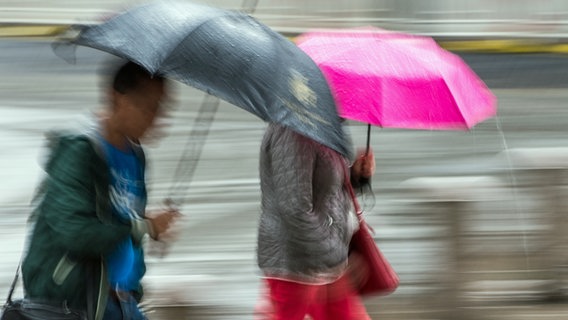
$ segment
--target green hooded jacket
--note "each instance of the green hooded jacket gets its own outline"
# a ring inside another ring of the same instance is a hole
[[[85,310],[92,310],[89,319],[99,320],[103,317],[109,292],[104,257],[119,243],[129,236],[133,238],[135,245],[141,245],[142,237],[151,231],[150,225],[145,218],[124,223],[114,217],[109,197],[110,171],[100,145],[100,140],[96,129],[89,132],[76,133],[64,132],[52,133],[48,136],[50,152],[45,168],[47,175],[38,189],[36,200],[37,205],[30,218],[33,227],[22,268],[24,287],[27,298],[66,304],[70,307]],[[135,145],[137,155],[144,168],[145,158],[142,149]],[[91,300],[87,299],[87,287],[92,288]],[[139,300],[142,295],[142,287],[134,295]],[[87,301],[92,301],[91,308],[87,308]],[[146,199],[146,190],[144,189],[144,203]],[[144,264],[139,268],[146,270]]]

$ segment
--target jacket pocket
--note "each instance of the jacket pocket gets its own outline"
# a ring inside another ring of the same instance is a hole
[[[58,285],[62,285],[76,265],[77,264],[76,262],[69,259],[67,254],[65,254],[60,260],[56,266],[52,276],[53,281]]]

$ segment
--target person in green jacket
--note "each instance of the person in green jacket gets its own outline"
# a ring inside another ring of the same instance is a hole
[[[126,62],[115,72],[109,90],[106,109],[97,124],[78,131],[61,131],[48,133],[50,154],[45,166],[46,177],[38,189],[35,208],[30,219],[32,226],[28,249],[22,264],[22,270],[25,293],[28,299],[58,304],[85,311],[90,319],[96,320],[125,319],[146,319],[137,307],[143,293],[140,281],[145,272],[142,240],[146,234],[156,241],[167,230],[179,214],[176,210],[169,209],[146,216],[145,155],[139,143],[162,111],[161,105],[166,96],[166,79],[152,75],[141,67],[131,62]]]

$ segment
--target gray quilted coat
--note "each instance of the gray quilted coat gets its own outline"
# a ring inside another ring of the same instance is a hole
[[[333,150],[280,125],[269,124],[262,143],[260,156],[261,214],[259,225],[257,256],[259,266],[266,277],[316,284],[333,282],[344,272],[347,262],[349,241],[358,224],[352,213],[352,201],[344,185],[345,170],[349,170],[348,160]]]

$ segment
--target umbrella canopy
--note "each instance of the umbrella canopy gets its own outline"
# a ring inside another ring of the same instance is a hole
[[[297,41],[299,47],[307,53],[320,67],[327,78],[340,108],[340,113],[342,117],[383,127],[422,129],[467,129],[496,114],[495,98],[485,85],[469,67],[457,56],[441,48],[431,38],[414,36],[407,34],[391,32],[375,28],[342,30],[325,30],[310,32],[303,35]]]
[[[109,19],[102,24],[83,27],[72,43],[101,50],[132,61],[144,67],[152,73],[162,75],[189,85],[225,100],[254,114],[264,120],[280,123],[345,155],[350,155],[349,141],[344,133],[333,97],[325,78],[316,64],[292,42],[246,14],[185,2],[161,1],[135,7]]]

